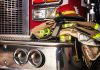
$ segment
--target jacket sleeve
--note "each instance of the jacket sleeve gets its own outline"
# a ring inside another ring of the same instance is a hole
[[[82,44],[95,46],[100,46],[100,44],[98,44],[94,41],[95,40],[86,35],[82,33],[78,33],[77,35],[78,41],[80,41]]]

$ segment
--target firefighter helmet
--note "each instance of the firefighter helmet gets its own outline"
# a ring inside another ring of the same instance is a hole
[[[78,11],[77,7],[69,4],[65,4],[67,5],[62,5],[57,8],[56,13],[56,17],[59,16],[59,13],[63,14],[61,15],[74,16],[80,16],[78,12]]]

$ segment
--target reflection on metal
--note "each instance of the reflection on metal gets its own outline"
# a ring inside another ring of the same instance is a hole
[[[21,65],[26,64],[28,60],[27,51],[24,49],[17,49],[14,53],[14,59],[17,64]]]
[[[55,18],[56,6],[55,7],[51,7],[41,8],[34,8],[32,11],[32,16],[33,20],[39,20],[37,21],[44,20],[51,19]]]
[[[35,0],[33,0],[33,6],[49,6],[58,5],[62,3],[64,1],[62,0],[57,0],[49,2],[51,0],[47,1],[49,0],[45,0],[45,2],[39,3],[34,3]]]
[[[53,41],[55,42],[43,41],[37,41],[39,40],[32,42],[33,41],[28,42],[30,41],[0,41],[0,44],[13,45],[20,45],[33,46],[31,45],[36,46],[41,46],[39,45],[46,47],[69,47],[74,45],[74,43],[70,43],[62,42],[63,43],[59,42],[57,42]]]
[[[28,60],[33,66],[37,68],[43,66],[45,61],[45,57],[43,53],[39,50],[35,49],[31,49],[33,50],[30,50],[28,56]]]
[[[7,65],[7,61],[5,59],[4,64]]]
[[[42,56],[38,57],[40,59],[39,63],[40,62],[38,66],[38,64],[35,60],[36,64],[34,67],[33,64],[30,64],[30,58],[29,60],[26,64],[26,62],[23,61],[25,60],[21,60],[22,61],[18,60],[19,58],[20,59],[18,56],[18,58],[12,54],[13,56],[13,57],[9,59],[12,59],[16,57],[16,59],[12,60],[10,62],[14,61],[15,63],[12,63],[14,64],[9,63],[10,65],[5,66],[7,65],[5,64],[1,64],[2,61],[4,61],[3,58],[1,62],[1,57],[0,59],[0,68],[7,67],[4,69],[9,69],[13,70],[16,69],[14,70],[18,69],[22,70],[23,69],[29,70],[27,69],[32,70],[57,70],[57,69],[56,65],[57,67],[56,60],[56,49],[58,48],[54,47],[45,47],[39,46],[41,47],[35,46],[34,47],[28,46],[29,47],[25,46],[23,47],[15,45],[8,45],[9,49],[9,51],[10,53],[12,48],[14,50],[12,52],[14,53],[15,50],[17,54],[18,51],[16,51],[18,47],[21,49],[22,49],[26,48],[28,51],[28,52],[33,49],[37,49],[41,51],[41,53],[42,51],[44,55],[46,60],[44,64],[41,66],[40,66],[41,64],[41,57]],[[4,57],[7,59],[9,58],[5,56],[3,56],[3,55],[2,53],[2,57]],[[24,55],[24,51],[20,50],[22,51],[21,54],[23,53]],[[4,51],[3,51],[3,53],[8,53]],[[6,54],[9,56],[10,56],[10,54]],[[15,60],[18,59],[17,60],[17,64],[16,61]],[[0,49],[2,50],[1,47]],[[20,56],[22,55],[17,55]],[[39,55],[41,55],[40,53]],[[38,67],[39,65],[40,67]],[[37,57],[37,54],[36,55]]]
[[[65,67],[61,65],[64,63],[61,63],[65,61],[61,60],[66,56],[61,57],[63,56],[58,54],[59,52],[59,48],[67,48],[73,45],[71,43],[67,43],[51,42],[33,42],[17,41],[2,41],[4,42],[0,42],[0,46],[1,44],[0,49],[0,70],[1,68],[6,69],[10,69],[12,70],[17,69],[21,70],[24,69],[29,70],[27,69],[32,70],[58,70],[59,68],[63,68],[62,70],[67,70],[65,69],[64,68]],[[6,51],[4,50],[2,45],[6,45],[7,47]],[[68,64],[67,61],[66,64]],[[6,61],[8,62],[5,62]],[[61,66],[63,67],[60,67]]]

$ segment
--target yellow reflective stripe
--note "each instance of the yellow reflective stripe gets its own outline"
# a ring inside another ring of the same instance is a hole
[[[72,23],[67,23],[62,25],[62,28],[65,28],[73,26],[75,23],[74,23],[70,22]]]
[[[99,24],[97,22],[94,27],[94,29],[98,30],[99,26]]]
[[[76,14],[76,12],[74,11],[66,11],[61,13],[64,15],[69,14]],[[58,15],[60,14],[56,14],[56,17],[60,16]]]
[[[72,37],[71,36],[67,36],[69,37],[68,40],[71,40]]]
[[[62,28],[66,28],[70,26],[68,24],[64,24],[63,23]]]
[[[41,38],[44,37],[45,33],[44,30],[40,30],[40,36]]]
[[[76,12],[74,11],[64,11],[66,12],[62,12],[62,14],[76,14]]]
[[[60,36],[60,40],[61,42],[70,41],[71,40],[71,36],[70,35],[66,36],[62,35]]]
[[[46,35],[50,34],[50,30],[51,29],[47,28],[43,30],[40,30],[40,34],[41,38],[45,36]]]
[[[48,34],[46,35],[50,34],[50,29],[48,28],[46,29],[45,30],[45,34]]]
[[[61,42],[65,42],[65,36],[61,35],[60,38],[60,40]]]
[[[99,40],[100,42],[100,33],[99,33],[95,35],[94,34],[93,38]]]

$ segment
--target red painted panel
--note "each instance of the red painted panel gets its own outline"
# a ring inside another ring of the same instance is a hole
[[[34,3],[39,4],[44,3],[44,0],[32,0],[33,2]]]
[[[81,0],[69,0],[69,4],[71,4],[77,6],[81,6]]]
[[[87,11],[86,7],[81,6],[81,0],[69,0],[69,4],[76,6],[77,6],[77,7],[79,10],[79,14],[84,17],[86,17],[86,13]]]
[[[32,9],[34,9],[34,7],[32,5],[32,0],[30,0],[29,9],[30,7],[29,14],[30,18],[29,16],[30,29],[31,29],[38,25],[42,23],[42,22],[32,20]]]
[[[75,11],[74,6],[70,4],[65,4],[67,5],[59,6],[61,8],[56,9],[60,11],[59,12],[69,11],[73,11],[71,10]]]
[[[68,0],[68,4],[73,5],[78,7],[80,15],[83,15],[81,16],[86,17],[86,8],[81,6],[81,0]],[[31,29],[38,25],[42,23],[44,21],[38,21],[32,20],[32,9],[34,9],[34,6],[32,6],[32,0],[30,0],[30,13],[29,11],[30,20],[29,18],[30,24],[30,29]],[[64,1],[65,3],[65,0]],[[67,1],[66,0],[66,2],[67,2]]]

